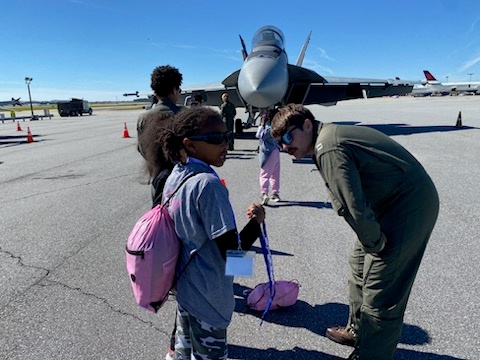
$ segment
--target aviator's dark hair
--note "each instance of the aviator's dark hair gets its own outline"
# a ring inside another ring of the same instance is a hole
[[[157,96],[166,97],[176,89],[180,88],[183,78],[182,74],[180,73],[178,69],[169,65],[162,66],[156,67],[153,71],[151,75],[151,87]]]
[[[207,133],[211,127],[222,122],[222,118],[219,112],[207,107],[196,107],[192,108],[185,108],[175,115],[175,119],[171,128],[165,129],[159,137],[157,141],[163,144],[163,152],[166,159],[174,163],[182,160],[181,152],[184,148],[183,143],[183,139],[195,135]]]
[[[312,113],[307,108],[300,104],[288,104],[278,110],[277,114],[273,117],[271,125],[271,133],[274,138],[279,138],[293,125],[303,126],[304,120],[307,118],[314,122],[316,121]]]

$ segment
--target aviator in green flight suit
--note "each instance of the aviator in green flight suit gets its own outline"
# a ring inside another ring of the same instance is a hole
[[[357,350],[360,359],[375,360],[391,360],[400,337],[405,310],[410,292],[430,235],[436,222],[439,208],[438,194],[432,181],[420,163],[402,146],[384,134],[369,127],[318,123],[318,136],[315,143],[314,159],[331,197],[334,210],[345,219],[358,236],[349,258],[351,270],[349,276],[349,320],[347,326],[353,328],[358,335]]]

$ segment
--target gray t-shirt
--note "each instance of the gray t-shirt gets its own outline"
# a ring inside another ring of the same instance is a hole
[[[228,191],[212,168],[206,164],[196,159],[191,159],[185,164],[177,164],[166,182],[162,199],[167,199],[185,177],[193,173],[199,173],[186,181],[170,201],[169,212],[175,224],[175,230],[182,243],[182,247],[177,266],[177,274],[184,270],[177,282],[177,300],[184,309],[194,316],[218,328],[226,328],[230,322],[234,308],[233,277],[225,275],[225,262],[222,257],[214,239],[231,230],[236,228],[233,211],[228,198]],[[191,252],[196,252],[189,264],[185,267]]]

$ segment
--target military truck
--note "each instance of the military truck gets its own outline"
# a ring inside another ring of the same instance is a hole
[[[57,102],[57,106],[58,112],[61,117],[82,115],[87,113],[91,116],[93,111],[90,106],[88,101],[81,99],[72,98],[70,101],[61,101]]]

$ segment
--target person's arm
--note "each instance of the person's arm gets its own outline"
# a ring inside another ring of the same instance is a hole
[[[256,135],[255,133],[255,137],[260,139],[261,136],[264,130],[264,126],[262,125],[260,125],[257,130]]]
[[[375,214],[368,204],[363,190],[360,175],[355,165],[354,155],[350,153],[348,149],[344,147],[325,153],[316,159],[321,168],[321,171],[327,187],[337,201],[341,204],[342,208],[338,211],[338,215],[343,216],[347,222],[356,233],[366,252],[371,253],[377,253],[385,246],[386,238],[381,229]]]
[[[171,174],[171,170],[170,168],[166,168],[158,173],[152,181],[152,186],[154,190],[152,194],[152,208],[156,206],[157,205],[162,203],[163,190],[167,179],[170,174]]]
[[[242,249],[247,250],[249,250],[257,239],[259,238],[261,231],[260,225],[257,220],[252,218],[245,226],[240,233],[240,238],[242,246]]]
[[[262,205],[252,203],[247,210],[247,216],[250,220],[245,226],[240,233],[240,239],[242,250],[249,250],[253,244],[260,235],[261,230],[259,225],[265,220],[265,211]],[[226,259],[226,254],[227,250],[234,250],[238,249],[238,238],[236,229],[233,229],[214,239],[223,258]]]
[[[144,125],[145,118],[143,113],[139,115],[137,122],[137,151],[145,158],[144,150],[142,148],[141,136],[143,132],[145,123]]]
[[[255,219],[251,219],[242,230],[240,233],[240,237],[241,245],[242,250],[249,250],[260,234],[260,225]],[[214,239],[217,245],[223,259],[226,260],[226,254],[227,250],[234,250],[238,249],[237,229],[233,229]]]

